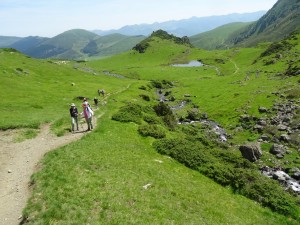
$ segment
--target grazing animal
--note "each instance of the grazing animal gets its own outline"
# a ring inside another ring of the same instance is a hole
[[[99,97],[100,95],[104,96],[105,92],[102,88],[102,90],[98,89],[98,93]]]

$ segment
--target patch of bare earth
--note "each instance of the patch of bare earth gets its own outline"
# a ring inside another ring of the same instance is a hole
[[[25,206],[27,201],[30,196],[30,192],[29,187],[30,177],[34,172],[38,163],[47,152],[79,139],[85,134],[86,125],[80,126],[80,131],[73,134],[70,133],[62,137],[58,137],[51,133],[49,124],[47,124],[42,126],[37,137],[33,139],[29,139],[20,143],[14,143],[14,139],[19,132],[16,130],[0,131],[0,211],[0,225],[18,225],[22,220],[22,211]]]

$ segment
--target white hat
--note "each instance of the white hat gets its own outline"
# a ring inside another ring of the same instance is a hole
[[[73,107],[75,107],[75,104],[73,103],[70,105]]]

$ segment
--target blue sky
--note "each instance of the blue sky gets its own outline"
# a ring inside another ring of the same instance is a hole
[[[35,36],[52,37],[68,30],[79,28],[89,30],[93,30],[98,29],[102,30],[117,29],[123,26],[136,24],[160,22],[171,20],[187,19],[194,16],[201,17],[216,15],[226,15],[232,13],[237,13],[254,12],[262,10],[269,10],[278,0],[253,0],[249,1],[235,0],[0,0],[0,36],[16,36],[20,37]]]

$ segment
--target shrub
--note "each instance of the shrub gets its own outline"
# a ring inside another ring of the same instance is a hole
[[[147,90],[147,87],[146,87],[143,85],[138,88],[142,90]]]
[[[160,102],[159,104],[153,107],[154,110],[158,116],[161,116],[166,126],[172,130],[174,130],[177,124],[177,120],[175,116],[169,106],[163,102]]]
[[[198,171],[209,177],[222,185],[230,185],[236,193],[238,193],[258,202],[264,206],[271,208],[272,210],[282,214],[291,216],[294,218],[299,219],[299,209],[297,205],[297,201],[294,199],[279,186],[277,182],[261,175],[253,164],[232,153],[216,149],[207,149],[202,145],[196,142],[189,141],[185,139],[163,139],[161,140],[157,140],[153,145],[159,153],[168,155],[175,159],[179,162],[190,168]]]
[[[258,202],[264,206],[269,207],[274,211],[285,215],[289,215],[295,217],[299,217],[299,209],[296,203],[292,197],[288,194],[283,191],[282,187],[280,187],[276,181],[264,177],[256,171],[247,171],[247,172],[240,170],[239,176],[237,174],[235,180],[238,184],[234,187],[237,188],[238,192],[243,195],[249,198]]]
[[[160,124],[161,123],[158,117],[146,114],[146,116],[145,114],[143,118],[144,120],[144,121],[150,124]]]
[[[177,124],[177,120],[174,114],[170,114],[172,115],[167,115],[163,116],[163,120],[165,124],[169,129],[174,130]]]
[[[290,89],[290,90],[286,92],[287,96],[287,99],[298,99],[300,96],[300,88],[298,87],[296,88]]]
[[[151,83],[152,87],[160,89],[165,89],[173,87],[173,83],[171,81],[163,80],[152,80]]]
[[[187,111],[188,115],[187,114],[187,119],[194,120],[199,120],[201,116],[200,115],[199,110],[198,108],[194,108],[192,109]]]
[[[124,122],[133,122],[139,124],[141,123],[142,112],[141,107],[140,105],[129,103],[128,105],[124,106],[116,113],[112,116],[112,119],[117,121]]]
[[[191,142],[185,139],[177,140],[172,139],[168,141],[167,140],[163,140],[163,142],[159,143],[159,142],[154,145],[158,152],[169,155],[173,158],[182,163],[188,167],[196,170],[200,165],[214,161],[209,152],[204,147],[204,146],[199,143],[195,142]]]
[[[159,138],[163,138],[167,135],[166,134],[165,130],[161,127],[157,125],[153,124],[149,124],[147,125],[140,125],[138,129],[138,132],[143,136],[150,136],[159,139]]]
[[[234,179],[234,169],[228,166],[223,165],[225,164],[215,163],[208,163],[206,166],[202,167],[199,168],[199,172],[200,172],[210,178],[211,178],[218,183],[222,185],[230,185]]]
[[[145,41],[145,40],[141,42],[134,46],[133,49],[134,50],[138,51],[140,53],[144,53],[149,46],[150,46],[148,42],[149,41]]]
[[[160,102],[159,104],[153,107],[154,109],[154,110],[158,116],[162,116],[169,115],[173,114],[173,113],[169,106],[163,102]]]
[[[141,94],[140,96],[143,100],[148,101],[150,101],[150,97],[147,95]]]
[[[275,42],[270,45],[267,50],[262,53],[261,56],[262,57],[268,56],[272,54],[278,53],[286,50],[290,50],[292,48],[292,44],[291,44],[288,42],[284,40],[280,42]]]
[[[162,139],[158,141],[153,142],[153,146],[156,150],[158,153],[166,155],[170,155],[171,150],[176,146],[182,144],[184,144],[186,141],[183,139],[173,139],[169,138],[171,139]]]

